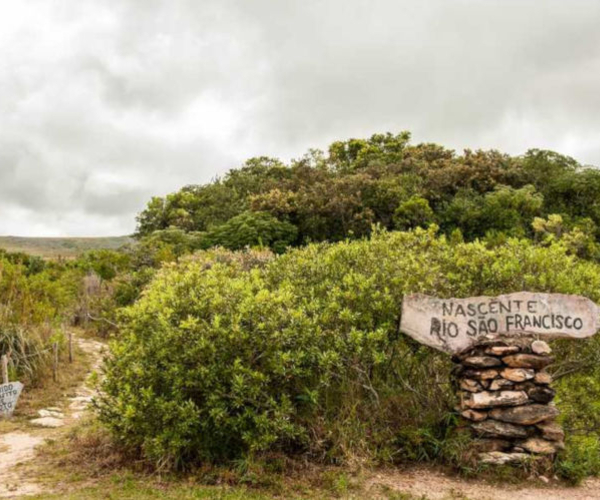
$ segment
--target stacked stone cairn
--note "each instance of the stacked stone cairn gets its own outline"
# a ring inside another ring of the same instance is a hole
[[[473,446],[480,462],[494,464],[518,463],[543,456],[551,457],[564,446],[564,432],[556,422],[559,411],[552,402],[555,392],[550,386],[553,377],[544,369],[553,361],[550,348],[546,342],[526,337],[484,341],[453,358],[459,365],[455,371],[460,399],[459,410],[474,436]]]

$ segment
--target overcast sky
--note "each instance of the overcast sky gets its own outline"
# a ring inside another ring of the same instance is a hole
[[[214,0],[0,0],[0,234],[55,236],[127,235],[135,228],[135,217],[152,195],[163,195],[187,184],[204,183],[254,155],[298,158],[310,147],[326,147],[331,141],[386,131],[412,130],[414,142],[432,141],[454,148],[495,148],[517,155],[533,147],[557,150],[587,164],[600,165],[600,0],[388,0]]]

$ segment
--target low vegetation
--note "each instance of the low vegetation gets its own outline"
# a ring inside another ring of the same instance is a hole
[[[86,252],[93,250],[107,249],[112,250],[117,250],[131,242],[130,236],[110,237],[76,238],[28,237],[0,236],[0,249],[13,253],[25,253],[29,255],[50,259],[71,259],[76,258]]]

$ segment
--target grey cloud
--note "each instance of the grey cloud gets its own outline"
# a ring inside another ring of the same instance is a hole
[[[299,157],[311,146],[325,147],[331,140],[383,131],[413,130],[414,141],[435,141],[460,150],[465,147],[499,148],[517,155],[530,147],[550,148],[572,155],[584,163],[600,165],[598,110],[600,106],[600,3],[590,0],[434,0],[430,1],[302,0],[208,0],[142,0],[62,2],[58,0],[34,0],[7,4],[0,22],[0,233],[93,235],[132,232],[135,215],[151,196],[165,194],[187,184],[205,182],[254,155],[264,154],[286,158]]]

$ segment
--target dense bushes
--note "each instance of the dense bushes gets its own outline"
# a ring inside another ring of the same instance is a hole
[[[398,332],[402,297],[414,291],[446,296],[465,296],[526,290],[583,294],[597,301],[600,297],[600,268],[568,255],[563,245],[537,246],[528,241],[512,239],[494,248],[437,236],[434,228],[407,233],[376,232],[370,240],[310,245],[277,257],[264,252],[229,253],[221,250],[202,252],[162,269],[137,303],[124,312],[125,329],[112,346],[99,414],[122,444],[163,466],[178,467],[204,460],[211,461],[244,457],[257,452],[274,450],[306,454],[316,459],[334,462],[356,457],[389,461],[429,459],[452,451],[449,440],[443,440],[452,420],[453,392],[448,385],[450,360],[417,344]],[[554,342],[560,370],[597,352],[597,340],[582,343]],[[580,366],[579,376],[593,376]]]
[[[143,240],[156,232],[175,228],[199,238],[202,246],[221,245],[231,249],[259,243],[280,250],[285,244],[300,245],[310,241],[335,241],[368,235],[374,224],[390,229],[404,230],[436,222],[447,235],[459,229],[467,240],[489,236],[493,242],[504,236],[534,237],[532,223],[537,216],[561,215],[565,232],[585,224],[588,250],[580,252],[582,257],[600,259],[600,170],[581,166],[571,158],[549,151],[531,150],[522,156],[514,157],[494,151],[466,151],[461,155],[434,144],[409,144],[410,135],[405,132],[400,134],[376,134],[368,139],[352,139],[333,143],[326,154],[316,150],[286,165],[277,160],[262,157],[249,160],[241,169],[231,170],[225,177],[205,185],[188,186],[163,198],[153,198],[138,218],[138,237]]]

